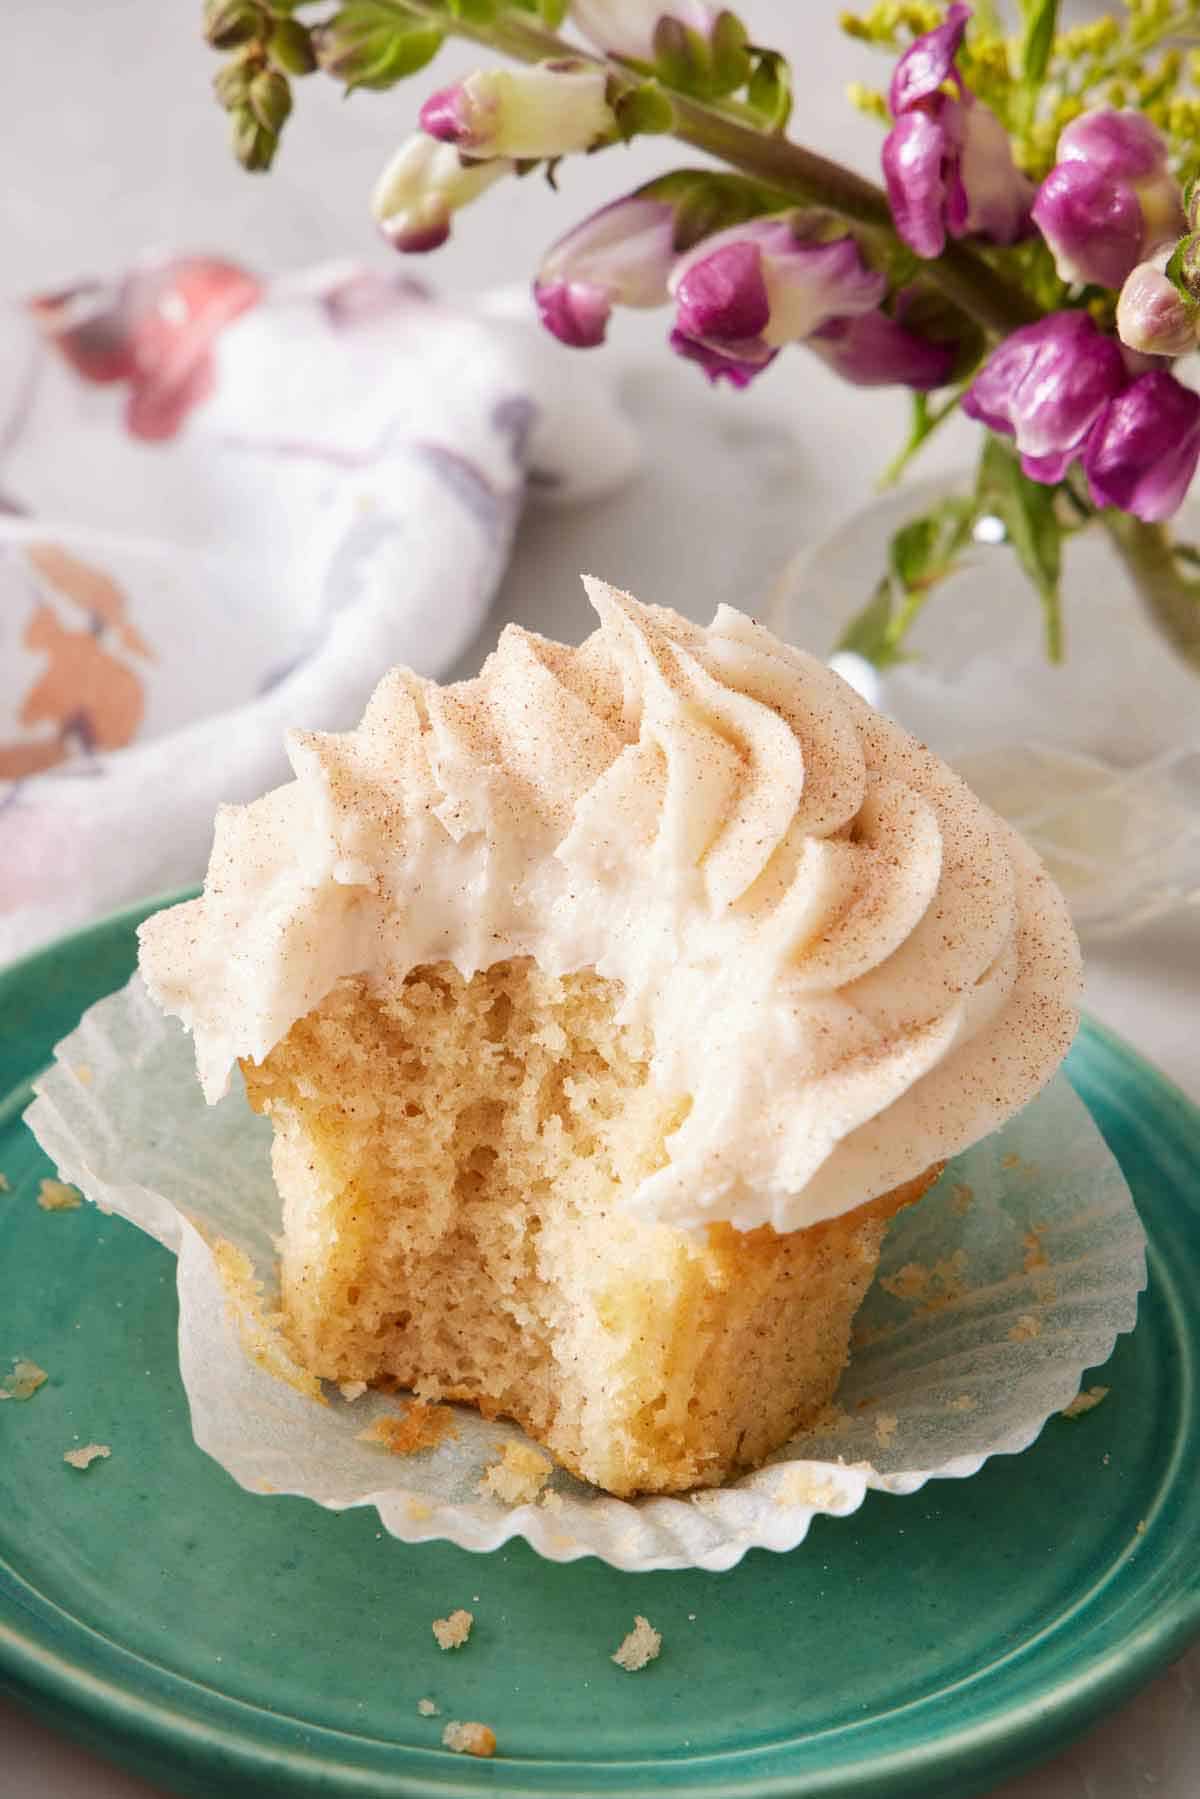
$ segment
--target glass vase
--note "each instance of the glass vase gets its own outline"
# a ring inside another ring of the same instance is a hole
[[[957,569],[931,592],[907,641],[908,659],[883,672],[856,656],[838,656],[834,664],[873,702],[950,761],[985,799],[1032,842],[1065,892],[1081,935],[1095,937],[1122,934],[1165,914],[1200,904],[1200,674],[1179,659],[1148,621],[1132,578],[1104,529],[1093,524],[1064,545],[1062,599],[1066,656],[1056,665],[1045,654],[1038,602],[997,519],[983,518]],[[884,495],[787,565],[771,596],[766,620],[779,635],[824,657],[832,654],[843,630],[872,594],[887,565],[888,544],[898,528],[952,494],[970,492],[971,476],[914,483]],[[1176,520],[1181,539],[1200,538],[1200,506]]]

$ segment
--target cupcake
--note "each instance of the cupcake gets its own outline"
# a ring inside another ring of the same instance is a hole
[[[290,737],[294,781],[248,806],[221,810],[204,895],[142,926],[140,968],[153,997],[192,1031],[204,1093],[216,1100],[239,1063],[250,1102],[273,1126],[273,1171],[283,1204],[279,1302],[292,1353],[315,1377],[406,1388],[516,1420],[575,1474],[619,1496],[713,1485],[770,1455],[831,1400],[890,1217],[919,1198],[947,1159],[994,1129],[1038,1092],[1063,1057],[1077,1025],[1078,951],[1063,902],[1030,850],[929,751],[869,707],[831,671],[726,606],[706,629],[589,580],[600,627],[577,649],[510,627],[476,679],[443,687],[398,668],[383,678],[357,731]]]

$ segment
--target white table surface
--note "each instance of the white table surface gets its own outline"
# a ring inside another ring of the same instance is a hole
[[[380,259],[364,198],[382,159],[411,125],[423,84],[343,104],[331,85],[306,89],[275,173],[268,179],[245,177],[225,154],[223,121],[207,95],[212,63],[196,40],[197,0],[5,0],[0,55],[0,117],[8,156],[0,197],[0,294],[13,296],[119,266],[149,244],[225,252],[269,271],[341,253]],[[644,474],[621,495],[573,512],[529,514],[488,635],[506,617],[567,638],[587,628],[577,572],[584,568],[700,617],[722,599],[754,610],[786,557],[866,500],[871,475],[899,431],[903,412],[895,395],[868,395],[840,385],[812,359],[792,352],[746,396],[713,392],[661,348],[665,321],[657,313],[619,320],[610,354],[647,438]],[[1200,1788],[1200,1647],[1054,1763],[1002,1787],[992,1799],[1194,1799]],[[541,248],[590,206],[667,165],[667,146],[645,143],[564,169],[557,198],[535,179],[460,218],[453,242],[422,270],[446,289],[470,290],[527,276]],[[1155,927],[1090,955],[1088,1005],[1200,1100],[1200,1062],[1194,1049],[1200,1005],[1200,918]],[[800,80],[795,129],[813,144],[870,170],[878,150],[874,134],[842,101],[844,81],[878,70],[862,50],[839,39],[833,0],[746,0],[743,10],[759,37],[793,53]],[[15,1707],[0,1701],[0,1799],[155,1799],[155,1790],[74,1747]],[[478,60],[453,47],[436,66],[441,81]],[[952,466],[966,440],[949,436],[925,467]]]

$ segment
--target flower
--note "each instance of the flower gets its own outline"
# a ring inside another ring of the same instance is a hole
[[[1173,246],[1166,246],[1156,257],[1138,264],[1124,281],[1118,300],[1116,318],[1118,335],[1129,348],[1145,354],[1177,357],[1195,349],[1200,331],[1200,304],[1180,290],[1165,271],[1173,252]]]
[[[607,75],[603,68],[545,64],[530,69],[485,69],[431,95],[419,112],[421,128],[430,136],[473,157],[545,158],[586,151],[616,133],[616,118],[606,99]]]
[[[652,63],[655,58],[655,30],[661,18],[667,17],[708,38],[721,8],[702,0],[572,0],[571,20],[589,41],[606,53],[644,63]]]
[[[877,309],[854,318],[838,317],[819,327],[806,342],[841,378],[860,386],[902,385],[925,392],[943,385],[951,379],[958,356],[958,346],[949,342],[937,342],[908,328],[903,321],[906,308],[904,290],[897,297],[896,317]]]
[[[127,382],[126,425],[131,435],[146,441],[161,441],[177,433],[191,409],[209,395],[216,379],[213,346],[220,332],[262,296],[262,283],[254,276],[233,264],[215,258],[187,257],[143,263],[119,282],[95,282],[34,298],[28,307],[44,334],[80,377],[94,383]]]
[[[1186,227],[1181,193],[1167,166],[1168,148],[1164,138],[1144,115],[1131,110],[1096,109],[1069,124],[1058,139],[1056,164],[1038,190],[1032,216],[1053,253],[1061,280],[1119,288],[1134,267],[1168,238],[1177,238]]]
[[[667,304],[669,297],[667,282],[674,260],[675,204],[636,192],[599,210],[558,240],[547,253],[534,283],[534,297],[543,322],[554,335],[571,347],[593,347],[602,343],[613,304],[644,308]]]
[[[1200,458],[1200,396],[1160,368],[1141,375],[1108,403],[1090,435],[1084,457],[1084,468],[1093,502],[1098,506],[1114,506],[1150,524],[1170,518],[1183,502]]]
[[[512,161],[500,158],[482,162],[464,162],[453,146],[439,144],[420,131],[405,141],[379,177],[371,198],[371,211],[385,237],[401,252],[427,252],[440,246],[449,236],[451,214],[474,199],[515,166]]]
[[[1071,463],[1082,451],[1103,409],[1124,389],[1129,376],[1117,341],[1102,334],[1086,312],[1064,310],[1015,331],[997,348],[962,399],[963,411],[994,431],[1014,438],[1025,474],[1048,485],[1060,481]]]
[[[886,278],[864,266],[855,240],[848,236],[828,242],[800,239],[794,232],[790,213],[754,219],[704,239],[676,262],[668,286],[677,308],[671,346],[702,366],[712,381],[723,378],[743,387],[767,366],[784,344],[809,338],[819,327],[836,318],[852,318],[875,309],[886,294]]]
[[[883,145],[882,162],[889,201],[898,233],[920,257],[933,258],[942,253],[947,233],[955,238],[974,233],[1001,244],[1012,244],[1026,232],[1033,186],[1014,164],[1010,141],[999,119],[967,89],[954,63],[971,13],[969,6],[952,5],[943,24],[915,40],[896,65],[889,92],[889,104],[896,122]],[[956,93],[944,91],[952,83]]]

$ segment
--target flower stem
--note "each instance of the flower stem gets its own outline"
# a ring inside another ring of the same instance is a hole
[[[673,136],[786,195],[798,205],[819,206],[878,234],[897,252],[903,249],[896,235],[887,198],[881,188],[847,168],[784,137],[745,123],[732,106],[700,101],[668,89],[676,118]],[[988,331],[1000,336],[1043,315],[1036,300],[964,244],[949,242],[939,258],[924,263],[921,274]],[[424,18],[457,35],[525,62],[571,58],[599,63],[617,80],[636,86],[640,78],[613,60],[592,55],[512,10],[503,10],[486,25],[452,15],[431,0],[382,0],[401,16]]]
[[[1167,527],[1162,524],[1147,524],[1109,507],[1098,515],[1130,576],[1147,615],[1171,648],[1200,673],[1200,581],[1183,574]]]

